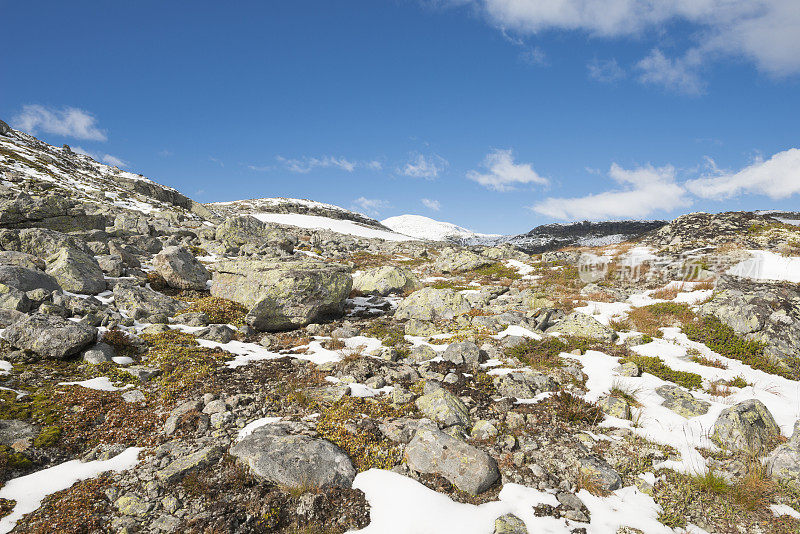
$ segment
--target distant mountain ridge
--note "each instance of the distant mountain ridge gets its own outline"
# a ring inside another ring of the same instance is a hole
[[[435,241],[446,241],[464,245],[488,245],[504,240],[505,236],[497,234],[483,234],[475,232],[448,222],[439,221],[425,216],[406,214],[385,219],[380,223],[396,232],[420,239]]]

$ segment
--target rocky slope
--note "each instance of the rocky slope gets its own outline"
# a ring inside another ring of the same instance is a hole
[[[536,254],[571,246],[604,246],[634,239],[665,225],[667,221],[621,221],[593,222],[585,221],[566,224],[553,224],[541,225],[524,234],[509,238],[507,242],[531,254]]]
[[[638,241],[529,255],[510,246],[469,248],[427,241],[391,241],[265,222],[214,206],[199,206],[173,190],[45,144],[29,136],[0,128],[2,191],[0,213],[0,532],[37,533],[133,532],[424,533],[790,533],[800,529],[800,380],[799,227],[753,214],[688,215]]]
[[[307,215],[339,220],[353,221],[367,227],[383,230],[392,230],[376,220],[359,213],[355,212],[330,204],[304,199],[278,198],[265,198],[212,203],[207,205],[210,209],[226,216],[236,215],[273,213],[274,214],[294,214]]]
[[[435,241],[444,241],[465,246],[474,245],[490,245],[503,242],[504,236],[494,234],[480,234],[451,223],[439,221],[419,215],[402,215],[384,219],[382,223],[394,231],[421,239]]]

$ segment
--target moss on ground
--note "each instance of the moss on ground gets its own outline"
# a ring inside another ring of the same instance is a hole
[[[161,374],[158,379],[160,386],[159,391],[163,399],[167,401],[175,401],[187,396],[191,393],[203,390],[207,387],[206,381],[214,375],[216,370],[225,362],[232,358],[230,354],[222,350],[202,347],[192,335],[174,330],[157,334],[146,334],[142,337],[150,347],[146,355],[148,364],[156,366],[160,369]]]
[[[322,409],[321,414],[317,421],[317,431],[325,438],[337,445],[348,454],[359,472],[372,468],[390,469],[401,462],[403,447],[385,438],[374,424],[358,426],[366,418],[383,420],[407,415],[413,411],[413,404],[399,408],[392,405],[385,399],[365,399],[346,396],[337,402]],[[353,432],[354,427],[358,430]]]
[[[800,380],[800,358],[788,358],[784,361],[785,366],[769,359],[764,353],[765,344],[759,342],[747,340],[737,335],[735,331],[715,316],[711,315],[703,317],[696,321],[686,325],[683,330],[689,339],[704,344],[712,350],[723,356],[740,361],[754,368],[792,380]]]
[[[189,307],[180,313],[195,312],[205,313],[208,318],[209,323],[216,324],[232,324],[236,326],[244,326],[244,319],[248,312],[247,307],[234,301],[218,297],[209,296],[191,301]]]
[[[673,369],[666,365],[662,359],[654,356],[650,357],[633,354],[629,354],[626,358],[629,361],[636,363],[643,372],[647,372],[663,380],[675,383],[688,389],[700,389],[702,386],[702,377],[695,373],[679,371]]]

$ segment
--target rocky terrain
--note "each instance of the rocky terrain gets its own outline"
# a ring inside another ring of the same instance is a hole
[[[464,246],[420,239],[377,239],[293,224],[263,222],[249,212],[313,216],[339,222],[347,216],[327,205],[272,200],[203,205],[152,181],[45,143],[0,124],[0,532],[33,533],[261,533],[610,533],[791,533],[800,530],[800,227],[765,213],[688,214],[668,223],[633,223],[602,230],[620,239],[536,252],[538,245]],[[347,219],[385,233],[379,222]]]

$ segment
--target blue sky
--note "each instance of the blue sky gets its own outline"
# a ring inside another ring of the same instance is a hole
[[[422,214],[484,232],[520,233],[538,224],[567,220],[672,217],[684,212],[750,209],[799,209],[800,181],[800,3],[795,0],[651,0],[647,4],[630,0],[401,0],[254,2],[0,2],[4,23],[4,50],[0,63],[0,118],[51,143],[69,145],[178,189],[203,202],[274,196],[309,198],[353,208],[379,218],[408,213]]]

